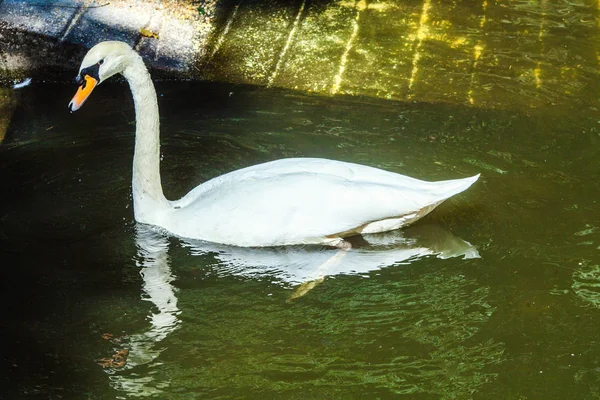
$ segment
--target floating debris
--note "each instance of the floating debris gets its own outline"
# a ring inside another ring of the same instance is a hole
[[[491,150],[486,153],[488,154],[495,157],[500,159],[510,164],[514,164],[514,160],[518,159],[519,157],[508,152],[504,152],[493,150]],[[531,167],[538,167],[538,163],[525,159],[521,159],[520,161],[524,164]]]
[[[507,162],[512,163],[512,161],[513,157],[511,153],[498,151],[494,150],[491,150],[486,153],[488,154],[501,159]]]
[[[586,224],[586,229],[584,229],[575,233],[574,234],[574,235],[579,236],[585,236],[594,233],[597,229],[597,227]]]
[[[584,262],[573,272],[573,282],[571,287],[576,295],[596,307],[600,307],[600,266]]]
[[[103,358],[96,360],[97,364],[98,364],[104,368],[120,368],[124,367],[127,363],[127,359],[129,354],[129,350],[125,349],[120,350],[110,358]]]
[[[524,159],[520,160],[526,165],[532,167],[538,167],[538,163],[535,163],[535,162]]]
[[[500,174],[505,174],[509,172],[501,169],[485,162],[477,160],[473,158],[464,158],[463,161],[481,168],[489,170],[496,172]]]
[[[13,89],[19,89],[23,88],[27,86],[32,82],[32,78],[27,78],[21,82],[17,83],[13,85]]]

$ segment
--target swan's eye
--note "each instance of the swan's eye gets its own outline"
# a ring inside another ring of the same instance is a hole
[[[98,61],[98,65],[102,65],[104,62],[104,60],[102,59]]]

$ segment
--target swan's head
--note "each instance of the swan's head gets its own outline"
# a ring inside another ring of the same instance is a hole
[[[95,87],[112,76],[123,71],[129,64],[130,58],[137,55],[127,43],[116,41],[107,41],[98,43],[88,51],[83,60],[77,76],[75,80],[79,87],[75,95],[69,104],[69,108],[71,112],[75,111],[80,108],[87,99]]]

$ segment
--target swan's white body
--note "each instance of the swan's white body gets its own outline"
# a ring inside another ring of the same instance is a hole
[[[321,244],[338,245],[345,237],[363,233],[376,233],[400,228],[424,216],[446,199],[465,190],[478,179],[479,175],[467,178],[436,182],[427,182],[371,167],[326,159],[306,158],[285,159],[264,163],[228,173],[205,182],[177,201],[166,201],[161,186],[159,164],[159,116],[155,90],[148,72],[140,56],[127,45],[120,42],[103,42],[91,49],[83,60],[80,75],[94,66],[99,83],[116,73],[122,73],[129,83],[134,98],[136,118],[136,139],[133,166],[133,195],[135,219],[139,222],[157,226],[181,237],[239,246],[273,246],[299,244]],[[80,100],[75,96],[70,106],[73,111],[79,108],[91,90]]]

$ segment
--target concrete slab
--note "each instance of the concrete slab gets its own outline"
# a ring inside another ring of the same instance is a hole
[[[109,2],[99,2],[88,0],[0,0],[0,81],[8,82],[38,73],[46,80],[58,80],[65,79],[55,72],[61,69],[76,69],[85,51],[101,40],[120,40],[128,43],[142,54],[151,68],[158,69],[168,75],[189,78],[205,48],[211,31],[216,5],[215,0],[207,0],[203,2],[191,1],[158,0],[153,2],[138,0],[113,0]]]
[[[126,42],[130,44],[135,45],[140,37],[140,30],[146,26],[151,19],[154,12],[153,6],[148,5],[143,6],[107,7],[92,8],[81,10],[83,11],[66,34],[64,40],[73,43],[90,47],[93,43],[108,40],[117,40]]]
[[[72,19],[78,12],[83,5],[83,1],[69,0],[50,0],[33,2],[29,2],[21,0],[5,0],[0,2],[0,23],[4,24],[12,28],[37,34],[50,36],[60,38]]]
[[[142,39],[143,42],[149,42],[156,45],[153,61],[158,65],[168,65],[181,71],[188,71],[196,65],[199,59],[204,52],[205,44],[195,43],[195,38],[197,34],[195,27],[191,24],[182,25],[179,20],[171,17],[161,17],[161,27],[155,30],[160,35],[158,40],[147,38]]]

